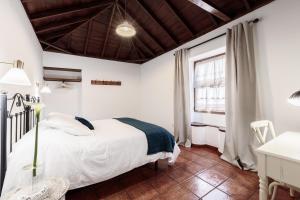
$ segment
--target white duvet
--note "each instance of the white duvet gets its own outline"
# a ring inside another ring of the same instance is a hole
[[[44,177],[63,177],[70,181],[70,189],[73,189],[104,181],[150,162],[153,162],[159,159],[169,158],[169,163],[174,163],[180,151],[175,143],[174,153],[159,153],[152,155],[147,155],[147,142],[145,134],[139,130],[133,127],[113,119],[100,120],[92,122],[95,128],[94,133],[89,136],[76,136],[70,135],[59,129],[48,128],[41,123],[39,133],[39,143],[38,162],[40,166],[37,173]],[[33,158],[34,138],[34,129],[22,138],[14,147],[14,151],[8,156],[8,164],[2,195],[14,188],[30,184],[32,179],[31,171],[24,170],[23,167],[32,163]]]

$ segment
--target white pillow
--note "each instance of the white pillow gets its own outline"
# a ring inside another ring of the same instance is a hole
[[[89,129],[89,128],[82,124],[70,115],[68,115],[60,113],[52,114],[52,112],[50,116],[48,116],[47,120],[44,120],[42,124],[45,126],[62,130],[67,133],[76,136],[88,136],[92,134],[94,132],[93,131]]]

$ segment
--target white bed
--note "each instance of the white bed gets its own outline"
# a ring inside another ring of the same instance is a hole
[[[114,119],[109,119],[105,120],[92,121],[95,128],[94,133],[88,136],[75,136],[68,134],[62,130],[50,128],[40,123],[38,161],[41,166],[40,171],[42,177],[62,177],[70,180],[70,189],[78,188],[107,180],[114,177],[150,162],[153,162],[159,159],[164,159],[168,158],[170,164],[174,163],[180,151],[176,143],[173,153],[159,153],[152,155],[147,155],[147,142],[145,134],[139,130],[131,126]],[[2,192],[4,194],[13,188],[23,186],[31,183],[31,171],[27,171],[23,169],[24,166],[32,163],[33,158],[34,140],[34,129],[28,133],[15,145],[13,153],[9,154],[7,171]]]

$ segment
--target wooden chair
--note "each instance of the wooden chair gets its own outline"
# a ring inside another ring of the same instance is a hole
[[[267,141],[268,133],[270,133],[273,140],[276,136],[276,135],[272,122],[267,120],[261,120],[263,121],[258,121],[252,122],[250,126],[258,141],[261,145],[265,144]],[[281,183],[275,180],[275,181],[270,184],[269,187],[269,195],[272,195],[271,200],[274,200],[276,196],[278,187],[279,186],[289,187],[290,189],[290,196],[294,197],[294,190],[298,190],[297,188],[293,188],[290,186],[283,183]]]

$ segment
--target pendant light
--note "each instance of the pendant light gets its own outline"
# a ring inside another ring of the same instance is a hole
[[[126,19],[126,0],[125,1],[125,8],[124,21],[122,23],[117,26],[116,31],[117,34],[122,37],[132,37],[136,34],[136,30],[135,29]]]

